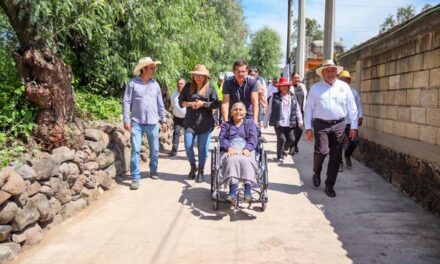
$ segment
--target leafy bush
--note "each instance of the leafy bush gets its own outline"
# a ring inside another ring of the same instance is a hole
[[[90,93],[91,92],[76,91],[76,107],[78,116],[84,120],[94,120],[117,121],[121,121],[122,107],[122,100],[117,98],[111,97],[106,97]]]
[[[17,72],[16,67],[11,55],[12,49],[5,46],[0,51],[0,166],[5,166],[9,161],[14,159],[26,151],[24,144],[28,139],[34,126],[33,120],[34,116],[34,108],[26,101],[24,94],[24,87],[21,82]]]

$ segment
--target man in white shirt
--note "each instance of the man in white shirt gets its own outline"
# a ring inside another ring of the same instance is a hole
[[[184,107],[180,107],[179,102],[179,96],[186,83],[184,79],[183,78],[179,78],[177,82],[177,86],[172,96],[171,101],[173,108],[173,116],[174,127],[172,144],[173,144],[171,152],[170,151],[169,156],[174,156],[177,154],[181,129],[183,128],[183,123],[185,116],[186,112],[186,108]]]
[[[351,87],[350,84],[353,78],[350,75],[349,71],[344,70],[339,74],[338,78],[342,81],[346,82],[350,87],[354,97],[358,111],[358,126],[361,126],[363,121],[363,114],[361,100],[359,95],[355,88]],[[350,139],[346,149],[344,151],[344,155],[346,164],[348,168],[352,168],[351,156],[354,151],[358,145],[360,140],[359,136],[352,140]],[[346,135],[348,135],[351,125],[348,123],[345,130]]]
[[[316,71],[317,75],[321,76],[322,80],[311,87],[306,102],[304,123],[306,131],[306,137],[309,141],[315,136],[315,148],[313,162],[313,183],[315,187],[320,186],[321,180],[320,175],[325,157],[329,154],[325,192],[331,198],[336,196],[334,189],[339,167],[342,157],[342,143],[344,139],[345,121],[348,115],[347,122],[351,124],[350,137],[352,139],[356,138],[358,125],[357,120],[357,107],[350,87],[344,82],[337,79],[337,75],[344,69],[340,66],[336,66],[332,60],[326,60]]]

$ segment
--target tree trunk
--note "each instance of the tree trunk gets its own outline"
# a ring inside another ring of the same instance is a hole
[[[19,73],[24,83],[25,87],[26,98],[38,109],[35,120],[37,126],[33,132],[34,140],[44,148],[48,150],[62,146],[78,149],[84,144],[84,128],[81,120],[75,117],[75,107],[73,87],[71,85],[72,73],[69,67],[66,66],[61,59],[48,48],[45,47],[45,43],[35,26],[31,25],[29,21],[29,7],[19,5],[15,0],[0,0],[0,4],[5,11],[15,31],[20,42],[20,47],[15,54],[15,59]]]

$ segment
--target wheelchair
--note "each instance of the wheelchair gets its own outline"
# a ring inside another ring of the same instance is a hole
[[[268,196],[267,192],[268,186],[268,178],[267,155],[263,142],[258,142],[258,145],[255,151],[255,157],[258,165],[257,176],[256,178],[258,187],[252,189],[252,196],[253,198],[249,205],[256,203],[261,203],[263,212],[267,208]],[[219,209],[219,203],[231,203],[226,200],[226,195],[222,195],[220,190],[224,183],[221,179],[222,168],[221,159],[222,152],[220,150],[220,143],[217,139],[217,145],[211,150],[211,196],[215,211]],[[237,191],[237,199],[235,207],[239,206],[240,202],[244,202],[244,190],[241,186]]]

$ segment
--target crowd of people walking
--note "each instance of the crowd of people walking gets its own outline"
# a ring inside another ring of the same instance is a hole
[[[212,134],[216,127],[220,128],[219,139],[222,152],[223,173],[224,183],[229,186],[228,201],[235,202],[237,198],[237,187],[240,181],[244,183],[244,201],[252,200],[251,189],[256,183],[255,176],[257,168],[255,162],[255,152],[258,142],[266,142],[261,131],[269,126],[273,127],[277,136],[276,157],[278,165],[283,164],[285,155],[294,155],[300,151],[299,142],[304,130],[307,140],[315,139],[311,180],[315,188],[320,186],[323,160],[329,155],[325,192],[330,197],[337,196],[334,188],[344,154],[346,167],[352,167],[351,156],[359,141],[358,128],[362,123],[362,107],[357,90],[349,86],[352,80],[350,73],[330,60],[325,61],[316,70],[316,74],[322,78],[307,90],[298,73],[278,78],[270,79],[267,86],[257,67],[249,67],[244,60],[236,60],[233,65],[231,73],[220,74],[215,83],[211,83],[211,74],[204,64],[196,65],[193,71],[189,71],[190,79],[187,83],[184,78],[179,78],[176,83],[176,89],[171,98],[173,118],[173,130],[172,148],[168,156],[176,156],[179,149],[180,136],[183,130],[184,145],[189,164],[188,179],[203,183],[205,176],[205,166]],[[150,151],[149,176],[153,179],[158,179],[159,128],[165,130],[166,114],[160,87],[154,77],[156,66],[161,63],[146,57],[140,60],[132,73],[136,76],[128,83],[124,94],[123,103],[124,128],[131,132],[132,154],[130,168],[132,181],[130,188],[134,190],[139,189],[140,173],[139,157],[142,135],[146,134]],[[197,149],[197,158],[194,151],[194,145]]]

